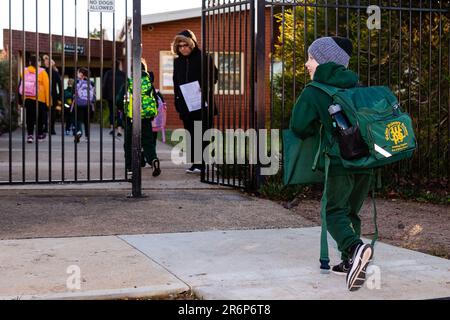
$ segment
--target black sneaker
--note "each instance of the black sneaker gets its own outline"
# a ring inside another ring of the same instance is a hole
[[[349,261],[342,261],[341,263],[332,267],[332,273],[339,275],[347,275],[351,267]]]
[[[193,174],[201,173],[201,167],[199,167],[195,165],[191,166],[188,170],[187,168],[186,173]]]
[[[369,263],[372,258],[373,254],[373,247],[369,244],[364,244],[360,243],[354,250],[353,258],[350,261],[351,266],[350,270],[347,275],[347,286],[350,291],[355,291],[360,289],[364,285],[366,278],[366,270]]]
[[[127,178],[126,178],[128,182],[132,182],[133,174],[133,173],[131,169],[127,169],[126,172]]]
[[[161,173],[160,165],[160,161],[158,159],[154,159],[152,162],[152,164],[153,174],[152,172],[153,177],[156,177],[160,175]]]
[[[74,142],[77,143],[81,142],[80,141],[81,135],[82,137],[82,132],[80,131],[78,131],[75,136],[74,138]]]

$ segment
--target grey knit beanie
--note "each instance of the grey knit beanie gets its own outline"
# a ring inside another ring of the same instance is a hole
[[[324,64],[329,62],[333,62],[348,67],[350,59],[352,54],[353,48],[351,41],[349,39],[340,37],[324,37],[316,40],[312,43],[307,52],[320,64]]]

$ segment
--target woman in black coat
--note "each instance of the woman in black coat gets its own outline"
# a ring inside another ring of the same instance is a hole
[[[203,70],[206,82],[207,92],[202,88],[202,94],[205,95],[209,108],[204,110],[203,119],[201,110],[190,112],[182,93],[180,86],[197,81],[199,82],[200,87],[202,87],[202,52],[199,47],[195,36],[191,30],[186,30],[179,33],[175,38],[172,45],[172,52],[178,56],[174,60],[174,70],[173,77],[175,101],[175,106],[180,118],[184,124],[184,128],[191,134],[191,140],[190,157],[188,154],[188,161],[194,164],[187,171],[189,173],[200,173],[203,165],[194,163],[194,121],[202,121],[202,129],[203,132],[212,127],[213,121],[213,117],[218,113],[214,103],[214,85],[218,79],[218,70],[214,65],[212,57],[208,57],[208,66]],[[202,145],[202,157],[203,151],[206,146],[203,142],[203,137],[198,137],[197,143]]]

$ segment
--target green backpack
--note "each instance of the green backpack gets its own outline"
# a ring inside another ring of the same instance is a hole
[[[416,148],[416,140],[412,121],[409,115],[401,110],[397,99],[388,87],[357,87],[349,89],[337,88],[313,81],[307,85],[312,86],[323,91],[333,99],[333,104],[339,105],[348,120],[350,126],[344,130],[337,130],[333,133],[325,132],[330,137],[329,141],[336,141],[333,145],[325,150],[325,171],[324,196],[322,200],[322,209],[321,213],[322,225],[320,262],[321,262],[321,269],[329,270],[326,216],[326,204],[327,183],[330,161],[330,155],[340,157],[345,168],[354,169],[374,169],[412,157],[413,153]],[[378,238],[377,217],[374,195],[375,185],[372,192],[375,232],[372,244],[373,246]],[[316,157],[314,168],[317,164],[321,148],[320,144]],[[323,130],[322,125],[321,136]]]
[[[316,82],[312,82],[307,86],[313,86],[325,92],[333,99],[333,103],[339,104],[352,126],[343,133],[335,133],[335,140],[338,144],[340,156],[344,167],[352,169],[367,169],[378,168],[404,159],[411,158],[416,147],[416,140],[412,121],[409,115],[401,110],[397,99],[388,87],[357,87],[349,89],[342,89]],[[336,153],[336,149],[331,148],[330,153]]]

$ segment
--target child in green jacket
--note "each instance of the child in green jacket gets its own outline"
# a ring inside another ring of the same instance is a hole
[[[142,149],[141,166],[145,168],[146,162],[152,167],[153,171],[152,175],[156,177],[161,174],[160,163],[156,151],[156,141],[153,134],[152,125],[152,121],[158,112],[156,99],[153,94],[153,88],[145,60],[142,60],[141,69],[142,67],[141,84],[141,141]],[[130,95],[129,103],[126,109],[126,121],[127,125],[125,135],[125,141],[124,145],[125,151],[125,158],[127,173],[127,175],[131,175],[132,155],[132,137],[133,101],[132,97],[133,91],[133,79],[128,79],[128,92]]]
[[[373,256],[373,247],[369,244],[364,244],[360,238],[361,234],[361,220],[359,216],[359,212],[372,185],[372,172],[363,170],[350,170],[343,167],[338,152],[329,152],[329,175],[325,197],[327,229],[336,242],[341,253],[342,262],[331,269],[333,273],[347,275],[347,286],[350,291],[358,290],[364,285],[366,269]],[[353,49],[351,41],[345,38],[337,37],[324,37],[314,41],[308,50],[309,59],[306,64],[311,80],[339,88],[351,88],[358,86],[358,76],[353,72],[347,69]],[[328,134],[322,135],[323,139],[318,166],[319,170],[324,171],[325,165],[325,157],[324,150],[336,150],[337,146],[330,138],[335,129],[328,108],[333,102],[331,97],[321,90],[315,87],[307,86],[298,99],[293,110],[290,124],[290,128],[298,137],[302,139],[319,134],[321,126]]]

